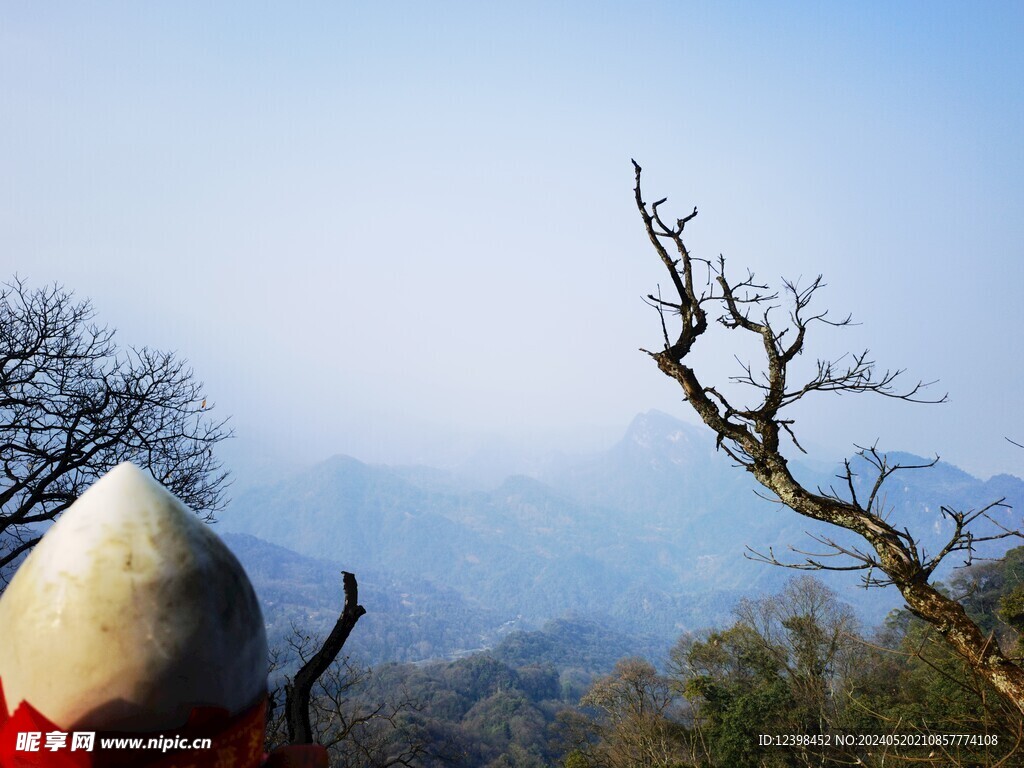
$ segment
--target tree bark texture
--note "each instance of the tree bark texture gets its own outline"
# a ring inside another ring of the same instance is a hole
[[[340,653],[358,619],[367,612],[358,602],[358,586],[356,578],[352,573],[343,572],[344,608],[331,632],[319,650],[298,671],[290,684],[286,688],[285,710],[289,744],[307,744],[314,742],[309,708],[313,686]]]
[[[945,396],[930,401],[922,395],[928,384],[921,382],[902,390],[896,384],[902,370],[878,370],[866,352],[817,362],[817,373],[798,385],[788,381],[790,363],[803,352],[807,329],[816,323],[838,326],[849,325],[850,318],[831,320],[826,312],[813,313],[808,309],[813,295],[823,284],[820,276],[805,288],[784,280],[785,292],[791,306],[787,321],[780,322],[780,294],[756,282],[752,273],[737,282],[727,278],[724,257],[714,261],[692,257],[681,237],[686,224],[697,215],[697,211],[666,225],[657,210],[664,198],[648,208],[640,192],[641,167],[634,162],[636,203],[652,245],[668,271],[676,295],[669,299],[649,294],[648,301],[660,314],[664,348],[648,353],[662,372],[679,383],[689,404],[717,437],[717,446],[749,472],[784,505],[805,517],[853,532],[869,545],[863,549],[841,545],[826,537],[816,539],[830,548],[827,556],[843,556],[850,565],[825,565],[817,554],[800,564],[779,563],[771,553],[755,559],[805,570],[862,570],[866,586],[892,584],[899,589],[911,612],[934,627],[969,665],[1024,712],[1024,669],[1005,656],[994,639],[985,636],[960,603],[937,590],[928,580],[944,557],[958,551],[970,559],[977,543],[1022,534],[1002,527],[987,514],[993,506],[1003,506],[1001,500],[975,511],[941,510],[954,524],[954,533],[939,551],[928,556],[909,531],[896,529],[886,521],[878,490],[895,470],[925,468],[895,464],[873,448],[861,450],[860,455],[873,464],[878,474],[867,498],[861,498],[854,482],[855,474],[848,461],[843,476],[847,488],[841,493],[833,489],[810,491],[794,478],[780,449],[781,438],[788,437],[803,451],[792,429],[793,420],[782,417],[784,408],[807,396],[821,392],[854,394],[869,393],[912,402],[944,402]],[[739,404],[700,378],[684,361],[709,326],[708,310],[720,312],[717,321],[726,328],[759,336],[764,355],[764,370],[755,373],[748,363],[733,380],[755,392],[755,405]],[[969,526],[980,518],[993,522],[1000,531],[988,536],[971,531]],[[674,339],[669,334],[666,315],[678,317],[679,333]],[[695,267],[708,274],[703,286],[697,278]]]

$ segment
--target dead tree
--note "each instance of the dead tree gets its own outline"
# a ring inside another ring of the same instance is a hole
[[[321,647],[298,671],[286,689],[285,713],[289,743],[294,744],[308,744],[314,742],[310,716],[310,705],[312,689],[317,680],[325,673],[340,653],[351,631],[360,617],[367,612],[358,602],[358,587],[356,577],[351,573],[343,572],[344,607],[333,629]]]
[[[662,372],[679,383],[690,406],[717,436],[717,446],[769,491],[773,500],[804,516],[857,534],[866,546],[846,546],[829,537],[817,538],[826,548],[822,554],[801,552],[807,559],[798,563],[780,563],[771,551],[754,557],[776,564],[812,570],[861,571],[867,586],[896,585],[912,613],[934,626],[967,663],[1024,712],[1024,669],[1008,659],[992,639],[986,637],[957,601],[941,593],[929,580],[942,560],[954,553],[961,553],[969,563],[976,543],[1020,535],[999,525],[989,514],[1002,500],[973,511],[941,510],[955,525],[949,540],[934,554],[927,553],[908,530],[900,530],[888,523],[879,490],[894,472],[915,467],[894,463],[873,448],[860,451],[877,473],[869,491],[858,495],[849,461],[840,476],[842,489],[809,489],[794,478],[780,449],[784,436],[802,451],[784,409],[815,393],[869,393],[912,402],[942,402],[946,398],[928,399],[924,381],[900,389],[901,370],[879,370],[867,352],[818,361],[816,370],[806,381],[790,382],[791,364],[803,351],[807,332],[816,322],[840,327],[851,323],[850,317],[836,320],[810,309],[812,298],[823,285],[821,275],[803,289],[795,282],[783,281],[781,295],[789,300],[788,320],[779,321],[780,294],[757,282],[752,272],[737,281],[726,276],[724,257],[713,261],[692,256],[683,242],[684,227],[697,215],[697,209],[667,225],[658,210],[665,198],[647,206],[641,195],[641,167],[634,161],[636,202],[650,241],[667,270],[673,286],[672,299],[648,295],[648,301],[660,312],[664,349],[649,353]],[[695,344],[709,329],[709,313],[726,328],[758,339],[764,355],[763,371],[746,364],[732,380],[755,391],[755,403],[740,405],[686,364]],[[998,526],[998,533],[975,535],[970,526],[981,519]],[[666,316],[678,317],[679,333],[670,338]],[[825,557],[837,557],[840,564],[824,563]]]

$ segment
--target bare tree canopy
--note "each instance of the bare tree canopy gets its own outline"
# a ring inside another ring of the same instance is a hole
[[[0,290],[0,525],[0,584],[4,584],[4,570],[37,542],[46,523],[55,519],[92,483],[119,462],[130,461],[146,469],[181,500],[208,519],[224,505],[227,476],[212,452],[216,444],[230,435],[225,420],[211,419],[202,386],[184,362],[171,353],[144,348],[117,348],[113,330],[93,323],[94,311],[89,301],[79,301],[58,285],[32,290],[17,278]]]
[[[817,324],[850,325],[851,318],[832,319],[826,311],[811,310],[812,299],[823,284],[820,276],[805,287],[785,280],[780,293],[757,281],[752,272],[737,281],[727,276],[724,257],[714,261],[693,257],[683,242],[684,227],[698,214],[696,209],[668,225],[658,210],[665,198],[647,206],[641,194],[641,167],[634,161],[636,202],[650,241],[670,275],[674,295],[669,299],[649,295],[648,300],[660,313],[664,348],[650,353],[661,371],[679,383],[690,406],[717,435],[717,445],[770,491],[772,499],[804,516],[858,534],[864,546],[845,546],[828,537],[818,538],[823,553],[800,553],[807,557],[794,568],[862,571],[867,585],[895,584],[913,613],[933,625],[965,660],[1024,712],[1024,671],[973,623],[961,605],[928,582],[938,565],[948,556],[958,552],[969,563],[976,543],[1021,534],[1001,527],[989,514],[1002,500],[971,511],[941,510],[955,525],[950,539],[936,551],[928,554],[910,531],[890,525],[880,492],[883,484],[896,471],[924,467],[900,465],[872,448],[860,451],[876,474],[867,494],[856,492],[855,475],[848,461],[838,487],[809,489],[795,479],[780,448],[786,436],[801,450],[790,419],[785,417],[785,409],[805,397],[819,392],[856,394],[869,393],[912,402],[942,402],[946,397],[927,398],[927,383],[919,382],[901,387],[903,370],[879,369],[867,352],[819,361],[807,380],[793,382],[791,364],[803,351],[808,330]],[[709,313],[725,328],[757,340],[764,356],[761,370],[747,364],[732,380],[755,393],[754,404],[740,404],[688,365],[690,352],[709,327]],[[970,527],[983,519],[993,526],[991,533],[978,534]],[[678,317],[679,333],[671,337],[666,315]],[[772,552],[755,556],[781,565]]]

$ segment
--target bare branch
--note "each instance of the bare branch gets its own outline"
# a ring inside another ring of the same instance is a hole
[[[121,461],[131,461],[144,468],[200,515],[209,520],[226,503],[227,475],[212,452],[218,443],[232,435],[225,420],[212,419],[203,386],[183,359],[148,348],[117,348],[112,330],[95,325],[93,307],[56,285],[32,290],[17,278],[0,288],[0,584],[6,571],[39,536],[38,524],[54,519],[97,479]]]
[[[793,429],[793,420],[780,416],[783,410],[806,397],[820,393],[869,394],[916,403],[941,403],[948,397],[928,397],[925,391],[934,381],[903,385],[904,369],[879,369],[867,351],[817,360],[815,372],[803,384],[791,385],[789,365],[805,351],[808,330],[817,323],[841,328],[853,323],[850,314],[833,321],[827,312],[810,309],[814,298],[825,285],[820,275],[803,288],[798,281],[783,281],[783,298],[748,272],[746,278],[735,283],[727,279],[724,256],[712,270],[717,288],[694,293],[694,262],[682,239],[683,227],[694,215],[678,220],[675,227],[666,226],[658,209],[667,201],[659,200],[648,213],[641,191],[641,168],[634,160],[636,204],[649,238],[668,272],[678,296],[678,303],[659,303],[665,349],[651,355],[663,373],[678,382],[688,403],[716,436],[716,446],[752,474],[774,499],[807,518],[853,532],[867,544],[864,549],[842,545],[827,536],[816,539],[827,547],[827,553],[804,553],[803,563],[781,563],[770,548],[767,555],[749,550],[754,560],[806,570],[865,570],[864,585],[893,584],[899,589],[912,612],[933,625],[976,672],[988,680],[1024,713],[1024,671],[1004,655],[996,644],[990,643],[962,607],[928,582],[936,567],[951,553],[965,553],[969,563],[979,542],[1020,535],[1000,525],[988,514],[1000,501],[967,514],[944,508],[941,513],[954,523],[953,535],[937,553],[929,557],[910,531],[890,525],[884,507],[883,485],[896,471],[933,467],[939,460],[912,466],[893,461],[875,447],[859,448],[859,455],[875,472],[865,499],[858,493],[852,464],[846,461],[842,475],[850,497],[844,500],[834,489],[812,491],[796,480],[780,450],[780,437],[783,432],[802,450]],[[759,336],[764,365],[756,372],[750,363],[740,363],[740,374],[731,379],[754,389],[760,403],[736,409],[714,384],[705,381],[689,364],[689,355],[707,328],[705,304],[717,304],[724,328]],[[680,318],[680,333],[674,344],[664,322],[666,305]],[[982,519],[998,525],[1000,532],[978,536],[969,527]],[[853,564],[832,566],[824,558],[843,555]],[[780,300],[789,305],[788,322],[779,322]],[[672,258],[661,241],[670,239],[680,257]]]
[[[311,692],[314,684],[337,657],[358,619],[367,612],[358,602],[358,586],[354,574],[342,572],[345,598],[343,610],[330,634],[321,647],[298,671],[286,691],[286,711],[289,741],[293,744],[313,743],[313,737],[309,711]]]
[[[971,565],[975,558],[975,546],[980,543],[1000,540],[1012,537],[1024,538],[1024,533],[1018,530],[1011,530],[1002,525],[988,513],[995,508],[1010,508],[1003,498],[975,511],[961,512],[942,505],[940,509],[942,516],[954,522],[954,530],[949,539],[936,555],[926,559],[922,556],[922,570],[930,576],[945,557],[954,552],[965,552],[966,556],[961,568]],[[999,533],[984,535],[977,535],[968,528],[978,519],[984,519],[999,529]]]

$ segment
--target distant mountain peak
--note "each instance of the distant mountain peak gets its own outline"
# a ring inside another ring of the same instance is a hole
[[[366,463],[350,455],[338,453],[333,455],[321,462],[321,466],[333,467],[342,466],[368,466]]]
[[[633,439],[651,437],[659,437],[680,433],[694,429],[677,418],[658,410],[650,410],[634,417],[626,431],[626,439]]]
[[[672,456],[678,459],[693,455],[694,451],[707,448],[711,445],[710,435],[699,428],[658,410],[651,410],[634,417],[618,447],[630,451],[640,450],[641,452]]]

